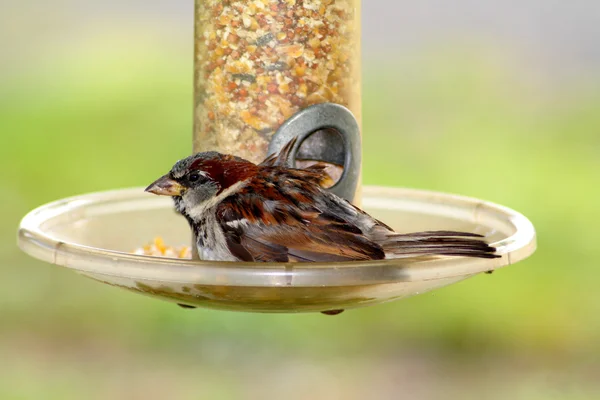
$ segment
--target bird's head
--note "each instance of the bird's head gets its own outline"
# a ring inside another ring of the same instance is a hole
[[[144,191],[159,195],[172,196],[179,212],[189,215],[194,208],[209,201],[238,183],[243,182],[256,173],[258,167],[254,164],[238,157],[214,152],[203,152],[191,156],[177,162],[168,173],[148,186]]]

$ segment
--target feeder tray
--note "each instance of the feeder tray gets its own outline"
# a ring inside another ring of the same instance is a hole
[[[494,259],[431,256],[360,262],[274,263],[243,263],[188,260],[131,254],[158,234],[170,245],[190,244],[191,234],[186,221],[174,211],[171,199],[148,195],[140,188],[84,195],[51,203],[29,213],[21,222],[18,241],[20,248],[35,258],[69,268],[98,281],[186,306],[256,312],[329,312],[381,303],[432,290],[524,259],[535,251],[535,232],[531,223],[522,215],[510,209],[476,199],[418,190],[365,187],[362,193],[364,210],[401,233],[435,230],[449,230],[480,233],[494,246],[501,257]],[[360,205],[361,189],[360,0],[345,0],[314,2],[267,2],[195,0],[194,152],[213,150],[239,156],[259,164],[267,155],[278,153],[288,143],[295,143],[284,165],[289,167],[298,166],[295,161],[322,162],[331,167],[342,167],[339,180],[327,190]]]
[[[314,263],[256,263],[212,262],[137,255],[130,253],[155,234],[162,236],[168,244],[189,244],[190,229],[183,218],[175,213],[171,199],[149,195],[140,188],[94,193],[53,202],[30,212],[21,222],[18,237],[19,248],[35,258],[65,267],[101,282],[183,305],[228,310],[255,312],[320,312],[368,306],[419,294],[515,263],[531,255],[535,249],[535,231],[529,220],[517,212],[495,204],[462,196],[411,189],[396,189],[367,186],[363,188],[363,208],[373,216],[386,222],[399,233],[443,229],[478,233],[486,236],[501,257],[494,259],[458,257],[420,257],[360,262]]]

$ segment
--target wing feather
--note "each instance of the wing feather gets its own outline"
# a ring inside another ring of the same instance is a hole
[[[360,229],[350,221],[314,206],[313,191],[305,190],[293,196],[295,201],[291,201],[281,193],[275,192],[273,187],[257,185],[252,185],[252,190],[243,190],[226,199],[218,206],[217,212],[230,252],[241,260],[282,262],[291,261],[342,261],[380,259],[386,258],[381,246],[367,238]],[[294,185],[305,185],[288,176],[285,183],[290,191],[294,191]]]
[[[261,168],[259,174],[238,192],[226,198],[217,206],[218,220],[224,233],[227,245],[233,255],[243,261],[286,262],[327,262],[361,260],[371,260],[425,255],[466,256],[485,258],[496,258],[495,248],[490,246],[477,234],[464,232],[444,231],[421,232],[405,234],[396,233],[389,227],[342,199],[320,188],[316,183],[319,174],[313,175],[308,171],[266,166]]]

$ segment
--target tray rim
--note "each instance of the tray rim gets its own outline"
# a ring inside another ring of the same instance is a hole
[[[220,284],[216,282],[203,282],[199,272],[206,272],[210,275],[221,275],[236,286],[301,286],[345,286],[431,280],[462,276],[466,277],[513,264],[530,256],[536,250],[536,234],[532,223],[523,215],[507,207],[467,196],[418,189],[363,186],[363,206],[368,209],[370,205],[383,202],[391,206],[399,202],[398,198],[410,199],[441,208],[453,206],[460,207],[471,217],[469,222],[483,224],[484,219],[495,219],[514,226],[515,233],[493,243],[501,257],[496,259],[479,259],[463,257],[413,257],[397,259],[327,263],[247,263],[186,260],[131,254],[114,250],[97,248],[57,239],[43,229],[44,222],[59,215],[102,202],[124,202],[138,199],[167,205],[169,200],[157,197],[146,198],[142,188],[119,189],[85,194],[62,199],[43,205],[29,212],[21,221],[18,232],[18,245],[24,252],[37,259],[69,268],[84,274],[135,279],[142,281],[159,281],[171,283]],[[336,282],[336,274],[348,275],[347,279]],[[319,284],[318,275],[327,276],[326,283]]]

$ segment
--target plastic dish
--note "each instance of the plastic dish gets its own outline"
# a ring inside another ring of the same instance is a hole
[[[380,261],[333,263],[251,263],[207,262],[137,255],[130,252],[160,235],[170,245],[189,244],[191,235],[184,219],[175,213],[170,199],[147,194],[140,188],[88,194],[50,203],[34,210],[24,217],[19,228],[18,242],[21,249],[37,259],[69,268],[93,279],[157,298],[191,306],[254,312],[313,312],[355,308],[403,298],[435,289],[523,260],[535,251],[535,230],[528,219],[513,210],[484,201],[455,195],[410,189],[363,187],[363,209],[401,232],[432,230],[458,230],[484,234],[503,257],[495,259],[480,259],[461,257],[419,257]]]

